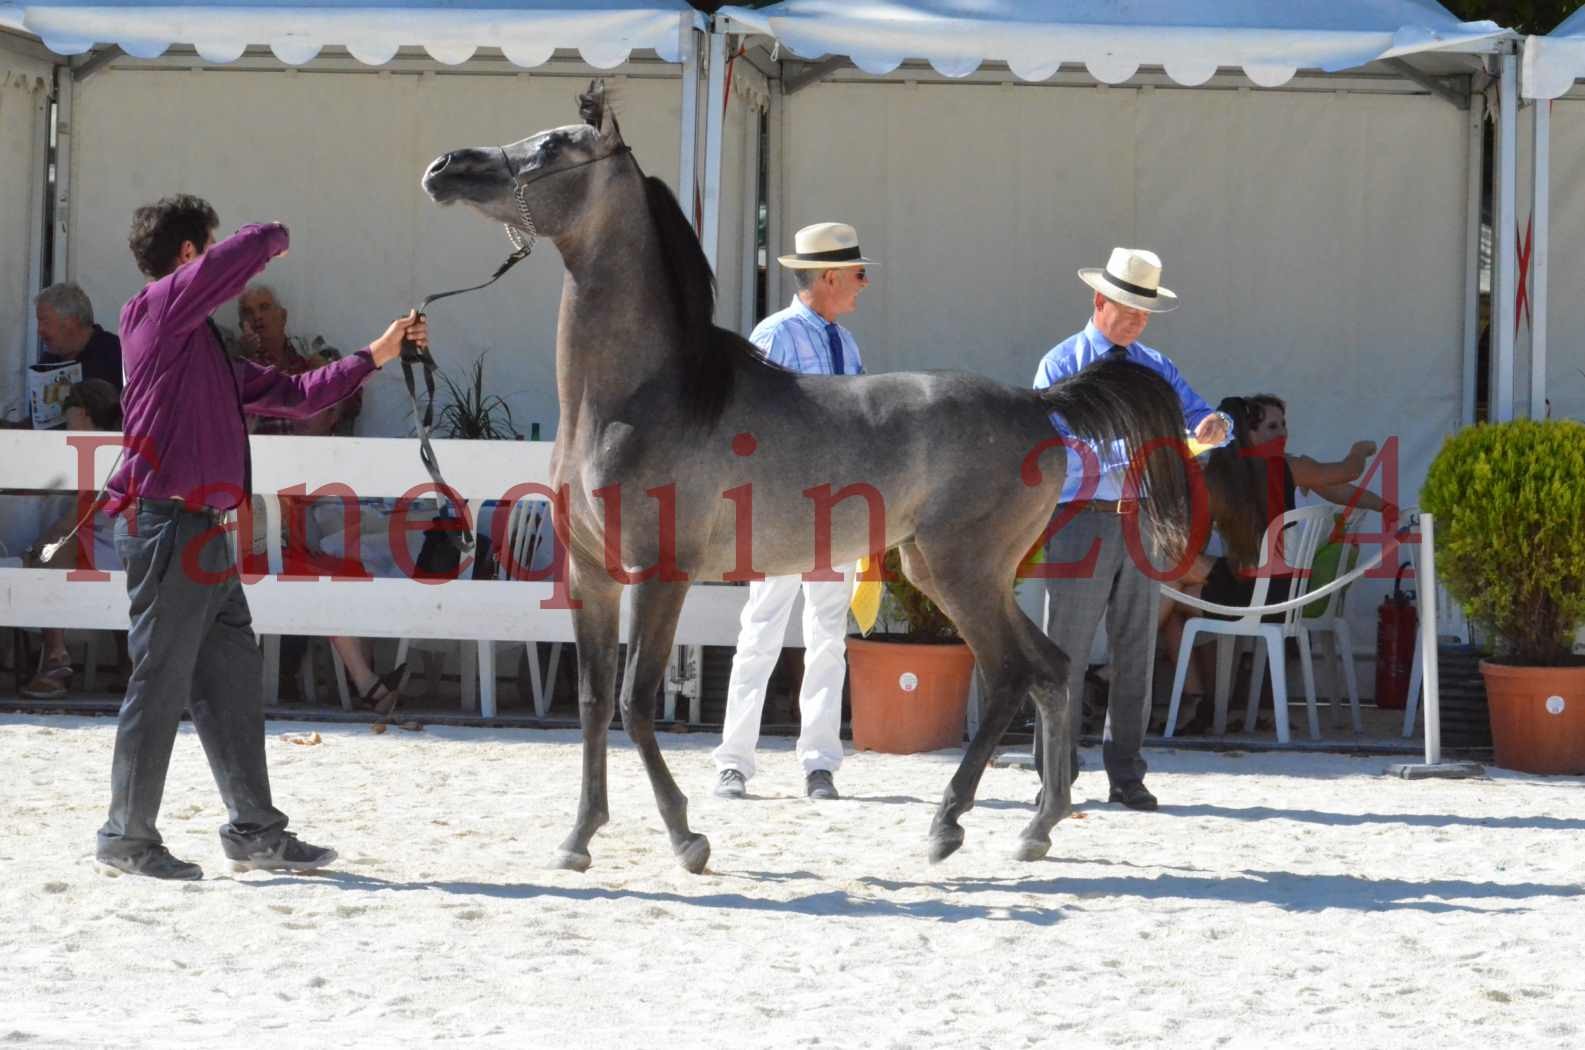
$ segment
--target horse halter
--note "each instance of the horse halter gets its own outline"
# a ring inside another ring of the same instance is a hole
[[[475,550],[475,536],[467,505],[445,481],[430,440],[435,392],[434,375],[438,368],[428,349],[404,338],[401,348],[400,360],[415,419],[419,420],[420,459],[438,491],[456,510],[461,527],[460,533],[444,532],[448,539],[453,540],[465,556]],[[537,228],[525,196],[526,187],[531,183],[624,154],[631,156],[631,149],[624,144],[599,156],[552,170],[535,172],[525,177],[514,172],[509,158],[502,147],[502,160],[514,181],[513,197],[521,222],[502,224],[514,250],[498,267],[489,279],[477,285],[429,294],[414,311],[422,319],[431,304],[442,299],[483,289],[495,283],[518,263],[530,255],[537,239]],[[417,400],[414,365],[422,366],[427,399],[421,416]]]

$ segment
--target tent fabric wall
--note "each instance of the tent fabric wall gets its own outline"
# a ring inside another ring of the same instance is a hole
[[[41,230],[35,227],[46,171],[46,158],[38,152],[47,109],[52,65],[0,46],[0,241],[7,249],[0,253],[0,419],[14,420],[26,417],[24,369],[33,356],[28,337],[33,295],[39,290],[30,286],[30,273],[39,253]]]
[[[1154,319],[1144,341],[1169,353],[1204,397],[1270,391],[1290,401],[1291,449],[1322,458],[1338,458],[1357,439],[1398,437],[1400,503],[1413,505],[1431,457],[1459,420],[1463,280],[1466,130],[1460,110],[1424,95],[1037,87],[935,83],[835,83],[806,88],[785,99],[783,244],[800,225],[826,219],[854,222],[873,266],[871,287],[849,320],[872,371],[963,368],[1025,386],[1044,351],[1082,326],[1090,314],[1089,291],[1074,275],[1080,266],[1101,266],[1114,244],[1153,248],[1164,257],[1163,281],[1183,298],[1180,310]],[[1350,604],[1366,652],[1378,590],[1360,586]]]
[[[97,311],[111,320],[142,282],[126,248],[125,234],[135,206],[174,192],[197,192],[217,207],[225,233],[248,221],[283,220],[292,230],[292,251],[264,274],[289,310],[290,333],[322,336],[350,353],[425,294],[486,278],[509,249],[502,231],[465,208],[436,208],[419,189],[418,178],[432,157],[454,147],[515,141],[542,128],[577,122],[574,96],[594,71],[572,67],[563,74],[361,73],[303,71],[193,70],[142,66],[104,70],[78,86],[75,99],[70,256],[73,275],[92,296]],[[487,389],[507,400],[521,432],[537,421],[546,440],[555,432],[554,340],[563,269],[553,244],[541,239],[532,257],[493,288],[437,305],[430,316],[434,350],[442,368],[460,380],[476,357],[485,351]],[[675,186],[679,151],[680,81],[674,75],[613,81],[623,134],[646,170]],[[359,434],[398,437],[412,432],[411,414],[398,369],[386,369],[367,387]],[[723,216],[740,211],[736,179],[725,188]],[[737,249],[724,241],[722,273],[735,272]],[[224,306],[216,320],[235,327],[235,310]]]
[[[1571,174],[1585,169],[1585,98],[1569,97],[1553,101],[1550,124],[1552,192],[1550,196],[1551,222],[1547,335],[1547,395],[1552,403],[1553,418],[1585,420],[1585,322],[1585,303],[1571,293],[1572,277],[1585,270],[1585,194],[1566,192]],[[1520,215],[1529,215],[1529,170],[1522,173]],[[1515,387],[1528,395],[1528,372],[1522,378],[1516,373]],[[1520,150],[1528,169],[1528,150]]]

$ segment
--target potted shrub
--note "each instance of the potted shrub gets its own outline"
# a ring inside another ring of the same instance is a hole
[[[887,551],[884,563],[888,574],[875,631],[867,637],[848,637],[847,642],[851,696],[851,726],[855,749],[903,754],[957,747],[962,744],[974,658],[949,618],[903,576],[897,550]]]
[[[1487,689],[1496,765],[1537,773],[1585,773],[1585,661],[1571,653],[1573,636],[1585,616],[1585,425],[1574,421],[1521,421],[1467,428],[1447,440],[1430,469],[1422,495],[1422,507],[1435,515],[1437,574],[1473,621],[1487,631],[1494,642],[1492,655],[1480,665]]]

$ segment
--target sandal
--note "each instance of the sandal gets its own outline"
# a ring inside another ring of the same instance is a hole
[[[58,700],[63,699],[69,694],[63,682],[52,677],[45,673],[39,673],[19,690],[21,696],[28,699],[37,700]]]
[[[1214,720],[1214,703],[1207,695],[1194,693],[1185,693],[1183,697],[1185,701],[1193,699],[1196,703],[1188,719],[1182,719],[1176,731],[1176,735],[1199,735],[1207,733],[1212,727]]]
[[[74,672],[70,659],[66,657],[59,660],[52,660],[45,662],[37,677],[50,679],[63,683],[69,680]]]
[[[389,716],[399,701],[399,687],[408,665],[404,662],[378,677],[358,699],[357,703],[360,708],[374,712],[383,718]],[[383,688],[386,694],[377,701],[374,695]]]

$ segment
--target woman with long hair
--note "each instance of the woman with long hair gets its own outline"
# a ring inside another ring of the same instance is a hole
[[[1232,606],[1250,604],[1264,536],[1271,522],[1296,507],[1299,491],[1310,491],[1341,506],[1396,513],[1381,497],[1354,484],[1377,449],[1373,441],[1357,441],[1343,460],[1327,462],[1287,453],[1286,403],[1272,394],[1225,398],[1217,407],[1235,421],[1233,442],[1208,454],[1203,467],[1214,529],[1221,537],[1225,553],[1215,558],[1201,552],[1177,588],[1215,603]],[[1192,712],[1178,734],[1202,732],[1210,726],[1212,710],[1205,686],[1214,672],[1207,653],[1195,653],[1186,676],[1183,710]],[[1159,635],[1169,660],[1176,658],[1184,623],[1196,612],[1163,597]],[[1272,576],[1265,601],[1274,604],[1288,599],[1292,574],[1277,574]]]

